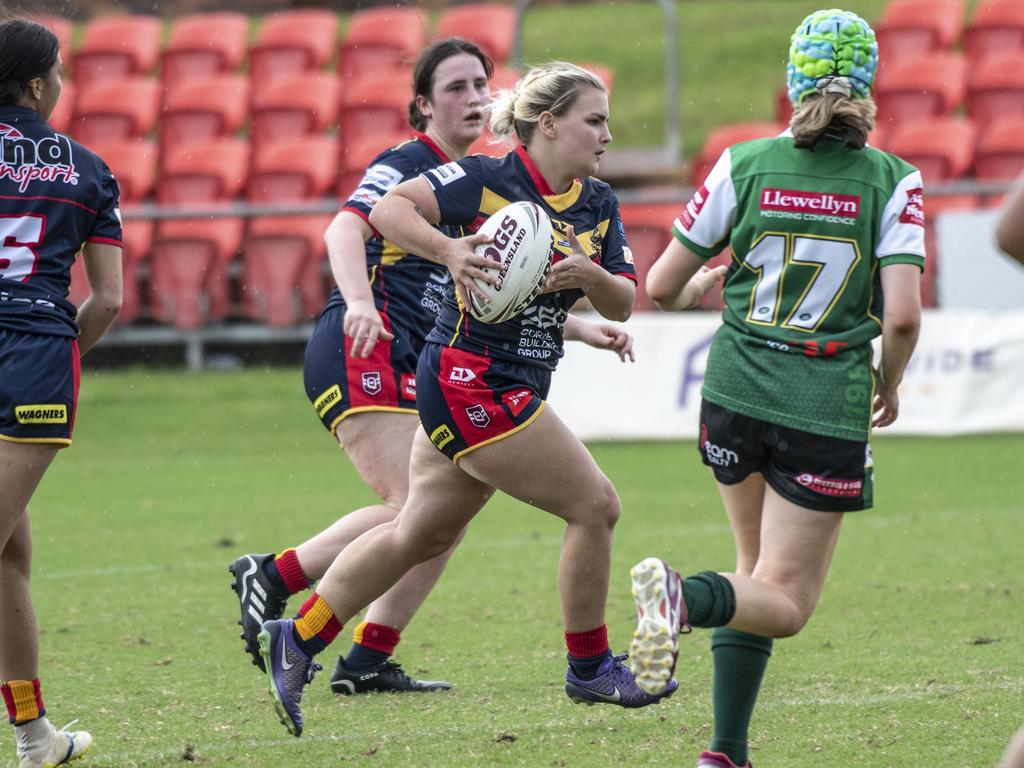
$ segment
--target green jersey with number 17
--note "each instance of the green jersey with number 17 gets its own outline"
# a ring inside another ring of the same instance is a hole
[[[879,269],[892,264],[915,264],[923,269],[925,252],[922,180],[918,170],[895,156],[869,147],[857,151],[827,136],[812,150],[796,148],[790,135],[742,143],[727,149],[674,223],[673,235],[701,258],[710,259],[728,245],[733,253],[723,289],[725,312],[709,356],[703,392],[705,399],[749,416],[817,434],[862,441],[869,439],[874,383],[870,341],[881,333],[882,297]]]

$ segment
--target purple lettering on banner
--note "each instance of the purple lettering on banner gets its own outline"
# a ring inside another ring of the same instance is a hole
[[[991,373],[995,371],[995,356],[996,348],[992,347],[968,350],[963,350],[959,348],[948,347],[935,351],[919,352],[914,354],[907,366],[907,374],[956,374],[965,371],[970,371],[980,373]]]
[[[689,348],[685,354],[678,402],[679,406],[685,408],[688,401],[691,386],[698,386],[698,391],[704,380],[704,371],[695,369],[696,362],[704,355],[714,339],[714,332]]]

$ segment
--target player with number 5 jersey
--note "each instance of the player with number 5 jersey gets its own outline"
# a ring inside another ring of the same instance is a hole
[[[925,255],[921,173],[899,158],[865,145],[877,111],[870,96],[879,52],[871,27],[855,14],[831,8],[808,15],[792,35],[788,71],[789,96],[795,107],[789,132],[729,147],[673,224],[673,240],[648,274],[647,291],[664,310],[692,308],[717,281],[722,281],[725,307],[706,365],[698,445],[703,461],[713,471],[733,532],[737,562],[732,572],[700,571],[685,579],[657,557],[644,560],[631,571],[639,618],[633,644],[634,672],[647,691],[659,691],[674,672],[680,630],[688,626],[711,627],[715,728],[709,749],[698,758],[697,768],[749,767],[747,732],[774,639],[796,635],[810,618],[822,591],[844,513],[872,507],[871,429],[892,424],[899,411],[898,385],[916,342],[920,320],[920,277]],[[704,263],[729,246],[730,264],[709,269]],[[881,357],[874,368],[872,338],[882,335]]]
[[[83,146],[52,129],[47,123],[61,95],[62,63],[55,33],[36,23],[16,18],[0,22],[0,628],[0,690],[15,734],[20,768],[61,765],[82,755],[93,741],[87,731],[56,731],[47,718],[38,674],[39,635],[29,589],[32,553],[28,503],[58,450],[70,444],[77,410],[80,357],[98,341],[119,311],[121,302],[121,230],[118,185],[104,162]],[[83,257],[91,294],[78,309],[68,299],[72,264]],[[67,532],[80,539],[80,529]]]

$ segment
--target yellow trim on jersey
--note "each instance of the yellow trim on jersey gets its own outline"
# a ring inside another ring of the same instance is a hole
[[[576,203],[582,192],[583,188],[582,182],[578,179],[574,179],[568,191],[564,193],[556,195],[546,195],[542,197],[548,205],[553,209],[558,212],[564,211]]]
[[[546,406],[546,401],[542,401],[540,407],[523,423],[506,432],[491,438],[473,446],[467,448],[455,454],[453,461],[457,466],[460,459],[467,454],[487,445],[500,441],[517,433],[531,424],[539,416]]]
[[[511,202],[491,190],[485,186],[482,191],[479,206],[480,213],[489,216],[507,205],[511,204]]]
[[[395,264],[403,258],[408,255],[408,253],[389,241],[385,239],[382,245],[381,260],[381,264],[389,266]]]
[[[0,433],[0,440],[15,443],[55,444],[65,447],[71,445],[72,440],[68,438],[21,438],[10,436]]]

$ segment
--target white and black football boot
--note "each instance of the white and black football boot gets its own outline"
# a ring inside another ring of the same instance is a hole
[[[237,594],[240,606],[240,619],[238,623],[242,628],[241,638],[245,644],[245,650],[252,658],[252,663],[262,671],[266,671],[258,640],[262,625],[267,621],[280,619],[284,611],[288,597],[287,593],[274,586],[263,570],[265,563],[276,556],[272,554],[246,554],[237,559],[228,569],[235,576],[230,588]]]

